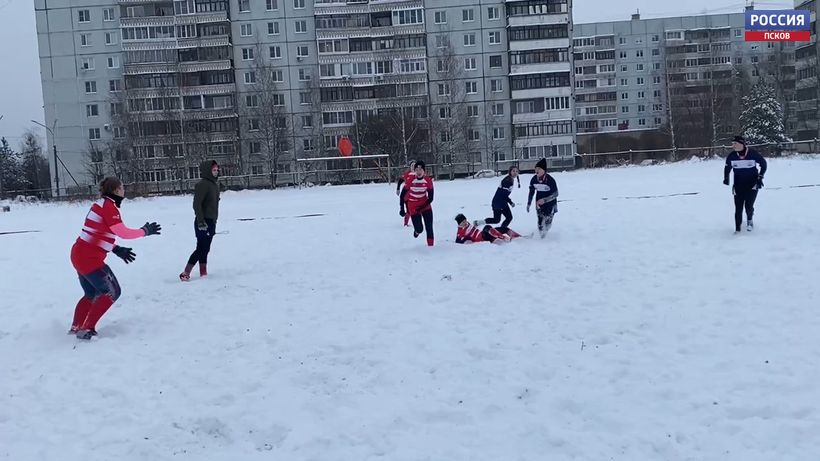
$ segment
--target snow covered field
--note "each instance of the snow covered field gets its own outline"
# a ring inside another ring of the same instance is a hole
[[[437,244],[431,249],[402,226],[392,186],[376,185],[224,194],[208,279],[182,284],[176,278],[194,244],[189,196],[124,202],[123,217],[133,227],[152,219],[162,223],[164,235],[131,242],[138,260],[127,267],[113,256],[108,260],[123,285],[123,297],[99,324],[100,336],[87,344],[65,334],[81,290],[67,258],[81,225],[88,205],[14,206],[11,213],[0,214],[0,232],[36,229],[38,233],[0,235],[0,316],[0,458],[14,460],[385,460],[394,461],[631,460],[810,460],[820,458],[820,288],[817,282],[820,257],[820,187],[788,187],[820,183],[820,159],[773,159],[758,201],[755,232],[733,235],[733,205],[728,187],[722,185],[722,163],[712,161],[555,174],[563,201],[547,240],[519,240],[506,245],[454,245],[455,213],[464,212],[470,220],[485,217],[499,179],[438,181],[435,208]],[[535,215],[525,213],[528,174],[516,190],[513,228],[526,235],[535,230]],[[670,197],[633,199],[627,197],[696,193]]]

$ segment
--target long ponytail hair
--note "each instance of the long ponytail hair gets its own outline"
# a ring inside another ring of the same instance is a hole
[[[515,168],[517,171],[518,167],[514,165],[512,166],[510,166],[508,170],[508,175],[511,175],[512,172]],[[520,181],[520,173],[516,178],[518,184],[518,188],[522,187],[521,186]]]

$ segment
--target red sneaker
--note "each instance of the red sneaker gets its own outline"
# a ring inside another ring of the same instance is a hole
[[[180,273],[179,276],[180,281],[185,282],[190,281],[190,274],[183,272],[184,273]]]

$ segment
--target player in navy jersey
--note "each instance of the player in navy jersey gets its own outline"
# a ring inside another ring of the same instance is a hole
[[[735,207],[735,232],[740,233],[744,208],[747,216],[747,231],[753,231],[754,204],[759,190],[763,187],[763,179],[767,169],[767,163],[763,156],[756,151],[747,147],[745,139],[741,136],[736,136],[732,142],[733,152],[727,156],[724,171],[724,184],[729,186],[729,173],[734,170],[734,178],[733,191]]]
[[[558,191],[557,184],[554,178],[546,172],[547,164],[545,159],[540,159],[535,166],[535,174],[531,180],[528,198],[527,212],[529,212],[534,196],[536,201],[536,206],[538,227],[541,238],[544,238],[551,227],[553,221],[554,215],[557,211],[557,205]]]
[[[511,207],[516,206],[510,197],[516,178],[518,182],[519,189],[520,187],[519,169],[515,166],[511,166],[508,171],[508,175],[504,177],[492,200],[493,217],[480,221],[474,221],[476,227],[486,224],[495,224],[502,223],[499,227],[502,232],[507,229],[513,218]],[[503,215],[504,221],[500,221]]]

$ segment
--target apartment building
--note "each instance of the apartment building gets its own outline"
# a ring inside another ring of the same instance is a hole
[[[796,82],[795,104],[795,114],[796,122],[795,139],[802,140],[820,139],[820,90],[818,70],[820,51],[820,42],[817,35],[817,0],[811,0],[805,1],[797,0],[794,8],[811,11],[811,41],[806,43],[798,43],[795,52]]]
[[[576,25],[574,33],[576,112],[580,151],[588,152],[603,144],[601,140],[616,134],[649,143],[654,135],[659,135],[666,147],[673,133],[677,147],[708,145],[725,142],[739,131],[738,116],[741,110],[741,98],[757,80],[764,78],[778,88],[784,108],[787,128],[796,129],[795,113],[791,110],[795,85],[794,43],[753,43],[744,41],[744,13],[651,19],[641,19],[639,13],[624,21]],[[614,150],[610,142],[604,150]]]
[[[337,141],[344,135],[357,141],[355,154],[376,153],[361,131],[369,130],[374,119],[388,119],[413,132],[400,142],[399,161],[410,155],[436,163],[470,164],[470,168],[504,168],[514,162],[532,163],[546,155],[554,168],[571,166],[575,143],[570,0],[216,0],[35,0],[45,111],[49,146],[56,144],[65,169],[59,168],[62,189],[85,190],[103,174],[114,172],[129,182],[181,182],[197,177],[196,163],[203,158],[217,158],[226,174],[261,175],[294,171],[296,159],[336,155]]]

